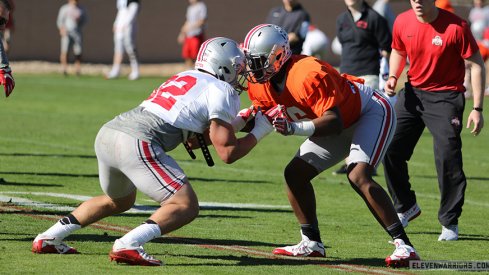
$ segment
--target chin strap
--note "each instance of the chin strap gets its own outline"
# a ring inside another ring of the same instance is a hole
[[[188,153],[192,159],[196,159],[196,157],[189,145],[185,140],[183,143],[183,144]]]
[[[204,157],[206,161],[207,165],[211,167],[214,166],[214,162],[210,153],[208,147],[202,134],[196,133],[196,136],[202,151]]]
[[[201,134],[195,133],[195,135],[198,141],[204,157],[206,161],[207,165],[211,167],[214,166],[214,162],[211,155],[203,135]],[[188,153],[192,159],[196,159],[196,157],[188,143],[184,140],[183,144]]]

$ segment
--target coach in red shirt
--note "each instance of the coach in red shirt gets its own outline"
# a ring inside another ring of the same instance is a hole
[[[458,240],[458,219],[461,215],[466,185],[466,179],[462,167],[461,134],[463,113],[465,105],[464,89],[464,59],[471,67],[473,102],[467,123],[467,128],[472,128],[471,133],[478,136],[483,126],[483,94],[485,87],[485,72],[484,63],[475,40],[466,21],[450,12],[437,8],[434,0],[410,0],[411,9],[399,15],[394,23],[392,49],[390,60],[390,76],[385,85],[385,90],[390,96],[394,95],[397,81],[403,70],[408,57],[411,65],[407,74],[408,81],[399,93],[399,98],[395,107],[397,118],[397,128],[393,139],[384,159],[385,177],[398,215],[404,226],[421,213],[409,180],[407,164],[425,127],[428,128],[433,137],[435,160],[441,197],[441,201],[438,216],[443,231],[437,240]]]

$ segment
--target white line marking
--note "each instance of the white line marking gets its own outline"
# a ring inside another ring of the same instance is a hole
[[[203,202],[202,202],[199,202],[199,206],[207,208],[223,208],[221,207],[240,209],[291,209],[291,207],[287,205],[270,205],[256,204],[234,203]],[[0,202],[6,202],[10,201],[13,203],[18,205],[52,209],[62,211],[71,211],[75,209],[72,207],[40,202],[27,199],[9,196],[4,196],[0,195]],[[79,201],[84,201],[93,198],[89,196],[59,193],[39,192],[7,192],[0,192],[0,194],[26,195],[55,197],[72,199]],[[127,211],[130,213],[152,213],[160,207],[156,206],[152,206],[135,204],[134,207]]]

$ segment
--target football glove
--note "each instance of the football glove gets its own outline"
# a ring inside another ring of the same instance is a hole
[[[8,97],[12,92],[15,86],[15,82],[13,77],[11,73],[11,69],[9,67],[5,67],[7,68],[0,69],[0,85],[3,85],[6,97]]]
[[[285,118],[287,117],[286,113],[286,109],[284,105],[279,104],[274,107],[268,110],[265,114],[271,123],[272,123],[274,119],[278,117]]]
[[[266,116],[261,113],[263,112],[259,111],[255,114],[255,125],[253,129],[252,129],[250,133],[254,135],[257,140],[258,141],[259,141],[264,137],[270,133],[272,130],[273,132],[273,127]]]
[[[244,109],[243,109],[239,112],[235,118],[231,123],[236,134],[237,131],[238,132],[244,128],[247,123],[248,122],[253,118],[254,112],[254,107],[253,105],[248,108]]]
[[[289,121],[286,117],[275,117],[273,121],[273,126],[276,132],[286,136],[294,134],[295,130],[294,124]]]

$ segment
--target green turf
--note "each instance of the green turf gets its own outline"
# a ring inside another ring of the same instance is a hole
[[[269,210],[255,208],[243,209],[202,209],[198,218],[190,224],[164,237],[147,244],[145,250],[165,262],[165,266],[153,268],[117,265],[108,261],[108,253],[114,240],[124,234],[117,231],[87,227],[68,237],[67,242],[81,251],[80,255],[35,255],[29,251],[34,237],[52,225],[54,221],[39,218],[63,215],[68,212],[35,208],[11,209],[12,204],[4,203],[0,211],[0,274],[84,274],[100,272],[104,274],[142,274],[158,272],[168,274],[315,274],[344,273],[355,269],[361,273],[393,272],[383,266],[383,259],[393,251],[388,236],[373,218],[361,199],[352,189],[344,176],[332,176],[333,167],[314,180],[320,226],[329,257],[311,261],[272,258],[271,250],[277,246],[296,243],[300,236],[296,220],[290,209],[276,208]],[[7,99],[0,100],[1,133],[0,138],[0,175],[5,181],[0,184],[0,192],[45,192],[93,196],[101,194],[97,178],[97,168],[93,148],[94,138],[101,125],[116,115],[137,105],[165,79],[143,78],[138,81],[119,80],[109,81],[94,77],[63,77],[55,75],[41,76],[17,74],[15,92]],[[478,137],[472,137],[467,129],[463,131],[463,147],[465,171],[469,181],[466,194],[466,202],[460,224],[460,240],[456,242],[437,242],[440,226],[437,220],[439,197],[433,157],[431,135],[424,133],[410,163],[411,177],[423,214],[407,228],[407,232],[424,260],[488,260],[489,223],[487,218],[489,185],[489,147],[487,129]],[[283,169],[302,141],[301,137],[283,137],[272,132],[248,157],[226,166],[213,152],[216,166],[212,168],[207,167],[200,153],[196,151],[198,160],[191,160],[183,148],[178,148],[170,153],[187,173],[201,202],[266,204],[279,206],[288,205],[282,177]],[[138,225],[147,218],[146,214],[129,213],[106,218],[103,222],[130,228]],[[75,207],[81,201],[31,194],[14,196],[58,205]],[[157,205],[141,194],[136,202],[145,205]],[[383,171],[380,167],[377,179],[384,187]],[[427,274],[443,274],[447,271],[420,271]],[[249,105],[247,98],[243,95],[243,108]],[[412,273],[410,269],[402,269],[403,273]]]

